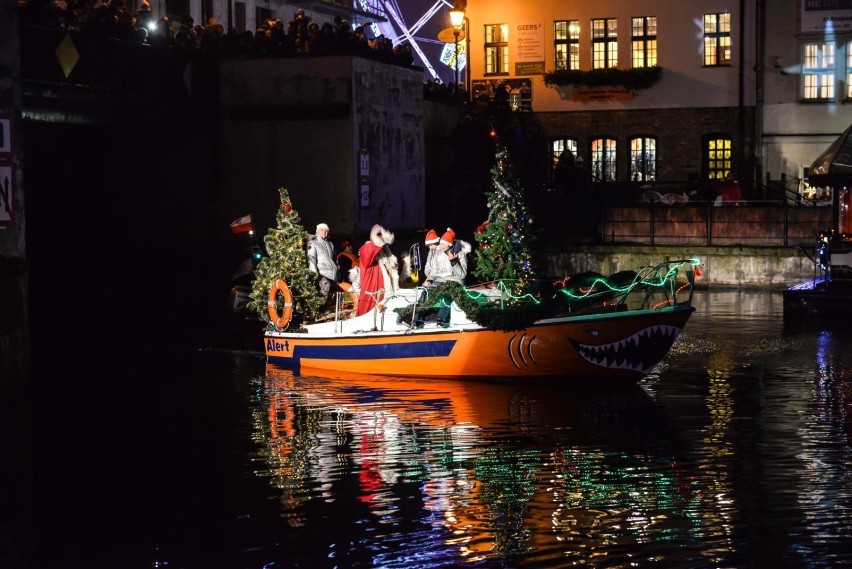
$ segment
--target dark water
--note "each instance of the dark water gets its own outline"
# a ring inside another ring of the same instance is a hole
[[[93,350],[90,358],[39,357],[34,371],[32,527],[32,552],[32,568],[253,568],[350,567],[421,568],[452,567],[830,567],[852,565],[852,481],[850,477],[850,412],[852,408],[852,333],[824,328],[784,329],[780,292],[698,292],[697,311],[671,353],[652,375],[638,383],[562,385],[551,381],[522,385],[500,382],[373,380],[358,383],[300,377],[268,367],[258,353],[218,350]]]

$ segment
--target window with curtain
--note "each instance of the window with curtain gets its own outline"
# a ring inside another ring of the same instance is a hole
[[[835,44],[831,42],[823,42],[819,43],[809,43],[803,45],[802,70],[801,78],[802,84],[802,96],[804,100],[833,100],[835,96]]]

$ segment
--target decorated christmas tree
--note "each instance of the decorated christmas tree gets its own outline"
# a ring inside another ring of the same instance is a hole
[[[475,276],[482,282],[500,281],[515,295],[522,295],[533,291],[535,278],[529,245],[535,240],[529,229],[533,221],[526,204],[519,179],[506,148],[498,147],[496,155],[496,164],[491,168],[493,190],[486,193],[489,216],[476,230],[475,236],[478,246],[475,252]]]
[[[287,189],[279,188],[280,207],[276,216],[277,228],[271,228],[264,239],[267,256],[260,261],[255,270],[248,306],[263,318],[268,319],[267,300],[272,286],[279,279],[283,279],[293,294],[294,313],[293,320],[294,324],[315,319],[324,301],[315,284],[317,276],[309,269],[304,247],[309,235],[302,225],[299,214],[293,207]]]

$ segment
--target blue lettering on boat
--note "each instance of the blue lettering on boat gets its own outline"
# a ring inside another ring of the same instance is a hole
[[[282,343],[270,338],[267,341],[266,349],[268,353],[272,351],[277,352],[289,352],[289,342],[286,341]]]

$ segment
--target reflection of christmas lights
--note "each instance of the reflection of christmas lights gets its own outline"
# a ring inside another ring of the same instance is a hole
[[[396,563],[415,555],[469,563],[491,557],[522,554],[550,539],[567,563],[587,561],[590,555],[605,555],[627,539],[642,543],[695,539],[710,510],[730,511],[724,487],[699,488],[699,483],[677,470],[671,457],[633,453],[590,446],[549,449],[525,446],[530,434],[524,427],[535,423],[535,402],[525,398],[493,399],[493,391],[488,392],[488,407],[506,409],[483,424],[500,425],[499,431],[484,431],[478,425],[483,415],[465,414],[478,407],[469,400],[469,387],[450,389],[438,381],[432,389],[421,387],[427,382],[379,379],[370,384],[301,377],[295,382],[291,372],[268,365],[254,418],[255,439],[263,445],[256,472],[280,492],[281,515],[293,526],[320,522],[305,516],[319,515],[317,508],[351,498],[367,505],[357,523],[373,528],[389,553],[377,553],[373,561],[381,566],[383,554]],[[398,527],[412,498],[423,501],[414,521],[426,529],[400,535]],[[599,427],[603,417],[586,417]],[[713,492],[720,496],[716,502],[708,503]]]

